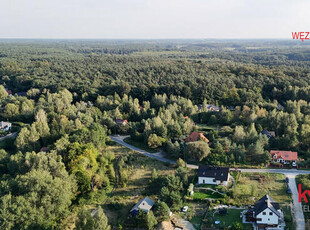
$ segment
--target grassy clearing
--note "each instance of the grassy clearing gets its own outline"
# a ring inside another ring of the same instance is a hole
[[[129,137],[128,137],[124,139],[124,143],[125,141],[126,143],[134,146],[150,153],[155,153],[159,151],[156,149],[149,148],[147,145],[142,142],[140,142],[133,140]]]
[[[219,193],[208,190],[202,191],[204,192],[200,191],[201,192],[196,191],[194,192],[193,199],[196,200],[213,199],[223,198],[224,197],[220,194]]]
[[[109,193],[106,201],[103,206],[108,218],[111,225],[116,226],[123,225],[127,218],[130,210],[139,200],[147,196],[154,201],[158,200],[156,196],[148,196],[148,194],[145,194],[145,190],[151,177],[154,168],[158,171],[159,175],[166,175],[170,174],[173,175],[175,170],[171,165],[160,162],[150,158],[146,157],[141,154],[129,150],[125,147],[118,145],[108,146],[107,150],[115,152],[117,157],[118,156],[126,153],[131,154],[135,157],[131,164],[127,165],[128,175],[128,182],[125,187],[114,188],[113,192]]]
[[[239,209],[227,209],[227,214],[225,215],[220,215],[219,213],[215,213],[214,216],[214,221],[220,221],[220,224],[217,226],[219,227],[226,228],[230,226],[234,223],[237,222],[242,223],[242,220],[240,216],[243,210]],[[253,228],[251,224],[243,224],[244,229],[251,229]]]
[[[291,196],[287,192],[287,185],[285,182],[285,176],[281,174],[259,173],[241,173],[239,179],[233,190],[233,204],[241,206],[242,205],[255,204],[253,203],[264,195],[268,194],[277,202],[281,204],[289,204],[291,201]]]

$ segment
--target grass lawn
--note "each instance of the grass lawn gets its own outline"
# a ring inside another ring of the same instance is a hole
[[[234,188],[233,192],[234,202],[232,202],[236,205],[243,205],[254,204],[254,202],[263,196],[268,194],[277,202],[281,204],[289,204],[291,201],[291,195],[287,193],[287,185],[285,182],[285,176],[281,174],[263,173],[241,173],[237,183]]]
[[[209,198],[214,199],[222,198],[224,197],[220,194],[219,193],[208,190],[206,190],[202,192],[195,191],[193,197],[193,199],[197,200],[201,200]]]
[[[192,217],[190,221],[194,226],[196,229],[200,229],[203,218],[202,216],[196,216]]]
[[[126,143],[134,146],[141,149],[151,153],[155,153],[159,151],[156,149],[149,148],[147,145],[142,142],[140,142],[133,140],[129,137],[128,137],[124,139],[124,143],[125,141]]]
[[[220,221],[219,227],[227,227],[231,226],[234,222],[238,222],[242,223],[242,219],[240,217],[240,213],[244,210],[240,209],[227,209],[227,214],[225,215],[221,215],[218,213],[214,214],[214,221]],[[251,224],[243,224],[244,229],[251,229],[253,228]]]

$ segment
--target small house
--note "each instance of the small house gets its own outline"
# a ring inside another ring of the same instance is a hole
[[[208,111],[212,111],[219,112],[220,111],[220,107],[212,104],[207,104],[206,106]]]
[[[219,167],[203,166],[199,166],[198,171],[198,184],[205,184],[222,185],[227,186],[231,178],[232,178],[229,172],[229,168]]]
[[[298,154],[297,152],[287,151],[275,150],[271,150],[270,153],[272,158],[272,162],[277,163],[281,163],[285,165],[290,164],[295,167],[297,164],[298,158]]]
[[[128,124],[128,121],[126,120],[121,119],[117,119],[115,120],[116,124],[123,125],[124,126]]]
[[[48,149],[49,151],[48,147],[43,147],[40,149],[40,153],[41,152],[47,153]]]
[[[9,131],[11,129],[12,123],[8,122],[1,121],[0,124],[0,129],[3,131]]]
[[[284,110],[284,106],[279,103],[277,103],[277,109],[280,110]]]
[[[6,88],[5,89],[8,94],[8,96],[12,96],[12,91]]]
[[[139,201],[130,211],[130,212],[133,216],[137,214],[139,210],[142,210],[146,212],[147,213],[151,210],[154,204],[154,203],[150,198],[146,197],[145,198]]]
[[[263,135],[267,136],[268,139],[275,137],[275,132],[273,131],[269,131],[265,129],[260,133]]]
[[[209,143],[209,140],[204,136],[202,132],[192,132],[185,140],[185,142],[191,142],[200,141],[198,140],[204,141],[208,143]]]
[[[280,230],[282,225],[284,225],[285,226],[283,213],[282,212],[278,203],[273,200],[269,195],[265,195],[257,201],[255,203],[253,208],[253,206],[249,208],[248,214],[248,218],[250,218],[255,224],[254,230],[255,229],[275,229],[280,228]]]

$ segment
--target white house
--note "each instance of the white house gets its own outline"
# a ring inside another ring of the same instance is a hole
[[[256,229],[277,229],[282,227],[285,226],[283,213],[282,212],[278,203],[273,200],[269,195],[266,195],[254,203],[254,207],[249,210],[250,213],[252,218],[256,224],[255,230]]]
[[[281,163],[285,165],[288,164],[290,164],[295,167],[297,165],[298,157],[298,153],[296,152],[289,151],[275,150],[271,150],[270,153],[272,158],[272,162],[277,163]]]
[[[229,173],[229,168],[216,167],[204,166],[199,166],[198,171],[198,184],[205,184],[222,185],[227,186],[231,176]]]
[[[6,122],[2,121],[0,123],[0,129],[3,131],[9,131],[11,128],[12,124],[10,122]]]

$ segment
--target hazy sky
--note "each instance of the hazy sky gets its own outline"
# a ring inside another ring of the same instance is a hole
[[[291,38],[291,31],[310,31],[310,19],[309,14],[310,0],[177,0],[0,0],[0,38]]]

